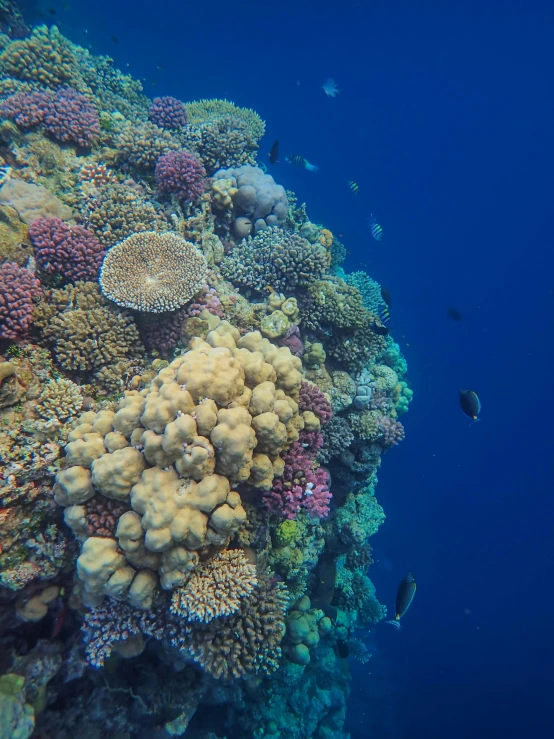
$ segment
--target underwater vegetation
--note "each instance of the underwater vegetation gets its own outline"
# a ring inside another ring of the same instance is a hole
[[[377,473],[384,455],[405,437],[401,417],[412,399],[405,360],[391,333],[374,330],[388,320],[386,292],[363,271],[349,275],[342,270],[345,249],[328,227],[309,220],[306,208],[257,164],[265,124],[255,112],[224,100],[182,101],[172,97],[147,98],[139,82],[64,37],[55,26],[26,29],[14,14],[14,34],[0,36],[0,300],[0,736],[136,736],[145,726],[175,737],[197,728],[207,737],[343,737],[349,679],[347,655],[367,662],[362,633],[387,615],[371,584],[371,539],[386,517],[377,500]],[[333,97],[339,90],[329,79],[324,92]]]

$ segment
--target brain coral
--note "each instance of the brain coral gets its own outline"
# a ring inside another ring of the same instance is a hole
[[[29,38],[13,41],[9,43],[0,57],[0,66],[6,74],[21,80],[28,80],[37,82],[44,86],[54,88],[71,80],[75,74],[76,62],[69,43],[58,30],[55,26],[50,29],[45,26],[34,28]]]
[[[32,321],[32,314],[34,306],[33,300],[41,294],[41,286],[33,273],[13,262],[6,262],[0,266],[0,338],[7,339],[18,339],[25,335],[29,329]]]
[[[29,234],[35,250],[35,257],[40,267],[50,274],[58,273],[71,282],[93,280],[97,278],[101,263],[105,252],[103,247],[94,235],[82,226],[76,225],[71,227],[59,218],[40,218],[32,222],[29,228]]]
[[[149,108],[148,115],[150,121],[162,129],[177,129],[186,125],[187,121],[187,114],[184,104],[179,100],[170,96],[165,96],[154,98]]]
[[[87,538],[77,568],[91,603],[99,602],[104,595],[126,596],[135,604],[141,600],[135,580],[144,569],[157,572],[161,586],[167,590],[184,585],[208,545],[223,549],[246,518],[239,494],[231,487],[240,482],[265,489],[274,477],[273,461],[291,440],[297,439],[303,421],[293,396],[298,394],[301,382],[300,361],[285,348],[279,349],[255,332],[241,337],[231,325],[214,317],[214,326],[205,340],[194,340],[193,348],[163,368],[144,391],[127,391],[116,411],[85,412],[69,435],[65,450],[69,466],[56,476],[55,499],[64,506],[80,506],[96,493],[131,505],[118,521],[117,540],[100,537]],[[74,522],[79,512],[72,508],[65,519]]]
[[[159,189],[162,193],[176,195],[179,199],[193,202],[199,199],[204,191],[206,172],[202,164],[197,158],[187,151],[169,151],[158,159],[155,171],[156,182]]]
[[[235,246],[229,256],[225,257],[221,265],[222,274],[233,283],[251,288],[259,292],[264,292],[268,285],[278,290],[290,293],[296,288],[306,286],[323,275],[329,266],[328,252],[319,244],[312,244],[295,234],[291,234],[278,227],[264,230]]]
[[[110,249],[104,259],[99,280],[103,294],[119,305],[141,311],[157,313],[174,310],[188,302],[203,286],[206,280],[207,266],[204,256],[189,242],[174,233],[159,233],[152,231],[134,234]]]

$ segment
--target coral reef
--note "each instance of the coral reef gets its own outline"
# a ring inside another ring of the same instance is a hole
[[[179,100],[170,96],[164,96],[162,97],[155,97],[149,107],[148,114],[149,120],[160,128],[165,129],[179,129],[187,124],[187,113],[184,104]]]
[[[17,339],[26,335],[31,325],[34,302],[40,297],[41,289],[40,283],[32,272],[12,262],[6,262],[0,266],[0,338],[7,339]]]
[[[196,201],[204,193],[206,172],[199,160],[187,151],[170,151],[160,157],[157,161],[155,171],[156,183],[161,193],[174,195],[181,200],[192,202]]]
[[[46,272],[50,274],[59,274],[66,280],[71,282],[96,280],[105,251],[103,247],[94,235],[84,227],[77,225],[71,227],[59,218],[39,218],[31,223],[29,230],[29,236],[34,247],[37,264]]]

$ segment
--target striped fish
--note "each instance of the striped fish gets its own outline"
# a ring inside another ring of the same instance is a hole
[[[382,324],[387,327],[390,325],[391,317],[389,309],[387,305],[380,305],[378,308],[378,312],[379,318]]]
[[[286,162],[300,167],[313,172],[318,172],[319,167],[310,163],[310,162],[300,155],[295,154],[285,158]]]
[[[360,189],[359,185],[353,180],[349,180],[351,181],[348,181],[348,186],[351,191],[354,195],[359,195]]]
[[[383,229],[378,223],[372,213],[369,222],[372,236],[376,241],[381,241],[383,236]]]

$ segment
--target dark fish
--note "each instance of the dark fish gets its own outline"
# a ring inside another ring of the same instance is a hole
[[[112,34],[111,39],[115,44],[118,44],[118,40],[117,36],[113,35]]]
[[[57,13],[56,9],[54,8],[48,8],[48,13],[52,15],[56,15]]]
[[[398,588],[395,603],[395,620],[386,622],[399,628],[400,626],[400,620],[410,607],[416,592],[416,584],[412,575],[408,574],[401,582]]]
[[[465,415],[476,421],[481,410],[481,404],[478,395],[472,390],[461,389],[459,395],[460,406]]]
[[[371,233],[374,239],[381,242],[383,235],[383,230],[376,220],[372,213],[369,220]]]
[[[462,315],[459,310],[454,307],[450,307],[447,312],[448,312],[448,315],[452,320],[457,321],[461,321],[462,319]]]
[[[382,324],[387,327],[390,325],[391,317],[388,305],[380,305],[378,308],[378,314]]]
[[[269,160],[271,165],[278,163],[279,149],[279,140],[276,139],[274,142],[268,155]]]
[[[380,324],[378,324],[374,321],[375,322],[370,323],[370,328],[373,332],[374,333],[378,335],[385,336],[389,334],[390,332],[389,328]]]
[[[359,195],[360,187],[355,181],[351,180],[349,181],[348,182],[348,186],[351,191],[354,195]]]
[[[320,168],[310,163],[303,157],[297,154],[287,157],[285,159],[286,162],[303,168],[309,171],[316,172]]]
[[[349,655],[349,648],[347,643],[344,639],[339,639],[336,644],[338,656],[345,660]]]
[[[388,289],[387,288],[382,286],[380,291],[381,295],[382,298],[388,307],[391,307],[392,303],[391,299],[391,295]]]
[[[334,557],[327,553],[321,556],[318,563],[316,573],[317,581],[311,599],[315,607],[323,609],[326,606],[330,606],[334,596],[336,579],[336,563]]]

